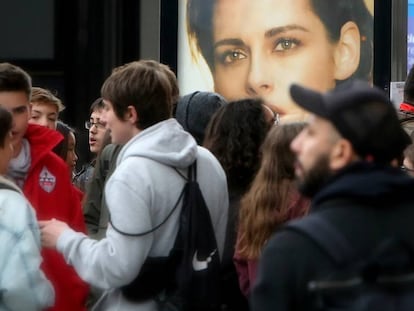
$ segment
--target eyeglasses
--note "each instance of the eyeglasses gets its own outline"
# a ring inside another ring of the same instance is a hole
[[[105,129],[106,125],[104,123],[98,122],[85,121],[85,128],[89,130],[94,126],[98,129]]]
[[[279,113],[275,113],[273,119],[273,121],[274,125],[278,125],[280,122],[280,117]]]
[[[280,122],[280,118],[279,113],[274,112],[271,108],[264,104],[263,106],[267,111],[271,113],[272,116],[271,121],[274,125],[278,125]]]
[[[414,169],[407,168],[407,167],[403,165],[404,166],[400,166],[400,169],[404,171],[410,172],[414,172]]]

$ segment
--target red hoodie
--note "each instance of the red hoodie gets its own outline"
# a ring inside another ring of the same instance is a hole
[[[69,177],[68,166],[52,150],[62,139],[62,135],[56,131],[41,126],[29,124],[25,137],[29,141],[31,153],[31,165],[23,188],[23,192],[35,209],[38,220],[47,220],[54,218],[66,222],[73,230],[85,232],[86,230],[80,202],[78,195],[75,193]],[[48,310],[71,311],[86,310],[85,304],[88,293],[88,286],[78,276],[74,269],[66,263],[62,255],[55,250],[42,249],[43,260],[42,269],[55,288],[55,306]]]

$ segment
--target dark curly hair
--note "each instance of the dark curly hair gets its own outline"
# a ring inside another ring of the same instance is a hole
[[[54,147],[53,152],[56,154],[66,162],[67,157],[68,153],[69,143],[69,137],[70,133],[71,133],[75,134],[75,130],[68,125],[63,122],[59,120],[57,123],[57,127],[56,130],[61,133],[64,139],[57,145]]]
[[[260,147],[265,138],[267,133],[271,126],[266,120],[263,108],[264,102],[260,99],[254,99],[250,98],[231,102],[229,104],[222,107],[215,113],[207,126],[203,145],[214,154],[221,164],[226,174],[228,180],[229,186],[236,185],[243,187],[247,187],[251,182],[255,175],[260,165]]]

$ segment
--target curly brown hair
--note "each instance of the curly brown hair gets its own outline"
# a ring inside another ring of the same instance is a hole
[[[212,117],[206,129],[203,146],[210,150],[214,154],[221,164],[226,174],[229,186],[236,185],[244,187],[250,184],[259,167],[260,159],[260,147],[271,125],[266,120],[265,113],[263,107],[263,100],[256,98],[249,98],[241,100],[234,101],[220,108]]]

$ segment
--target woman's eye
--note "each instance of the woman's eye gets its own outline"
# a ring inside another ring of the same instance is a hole
[[[236,50],[231,50],[222,53],[219,55],[219,59],[220,63],[225,64],[230,64],[234,62],[239,60],[244,59],[247,57],[245,54],[240,51]]]
[[[289,39],[284,38],[277,40],[274,51],[281,51],[281,52],[289,50],[297,47],[300,43],[298,40],[294,39]]]

